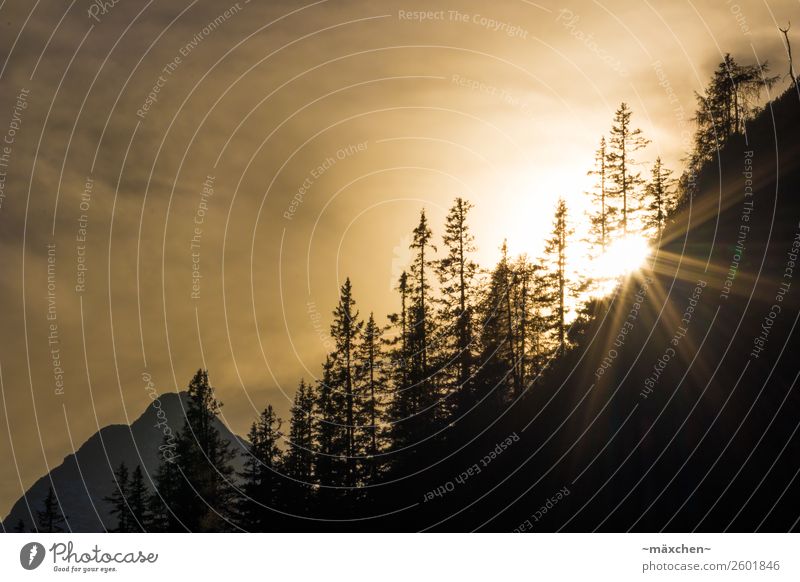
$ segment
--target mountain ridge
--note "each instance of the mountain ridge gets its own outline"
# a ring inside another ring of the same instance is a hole
[[[63,462],[35,481],[14,504],[2,523],[4,531],[13,531],[21,520],[26,531],[32,531],[36,513],[40,508],[51,484],[66,517],[65,530],[77,533],[105,531],[114,527],[114,522],[104,498],[112,493],[114,486],[113,471],[124,461],[130,470],[141,464],[147,486],[152,490],[152,480],[159,465],[159,447],[163,441],[163,430],[159,424],[159,408],[173,433],[184,425],[187,395],[185,391],[163,393],[153,400],[131,424],[112,424],[104,426],[87,439],[76,451],[65,456]],[[245,441],[233,433],[217,418],[216,424],[221,436],[230,442],[234,450],[239,451]],[[240,462],[240,456],[237,456],[236,467]]]

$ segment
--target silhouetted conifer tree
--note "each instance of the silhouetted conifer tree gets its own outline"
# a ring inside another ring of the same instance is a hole
[[[302,483],[311,483],[313,476],[314,442],[313,425],[314,403],[314,395],[311,387],[301,380],[294,397],[291,413],[288,447],[286,455],[285,467],[288,476]]]
[[[147,499],[147,510],[150,517],[148,531],[161,532],[181,532],[187,529],[181,521],[175,510],[179,502],[178,499],[181,494],[184,477],[180,472],[175,458],[175,454],[165,438],[162,445],[160,463],[154,478],[155,489]]]
[[[394,336],[386,341],[389,345],[391,362],[391,377],[393,389],[393,397],[389,406],[389,415],[391,426],[391,435],[393,444],[396,449],[402,448],[412,441],[409,429],[411,415],[415,407],[410,381],[411,343],[409,327],[409,315],[410,293],[408,275],[404,270],[399,279],[397,289],[400,296],[401,309],[399,313],[390,314],[389,319],[396,332]]]
[[[546,287],[541,264],[530,262],[526,255],[521,255],[513,266],[516,283],[512,289],[513,303],[513,315],[517,338],[515,343],[517,347],[516,361],[518,369],[516,373],[519,382],[518,391],[513,394],[517,397],[541,369],[546,355],[542,339],[547,330],[543,310],[548,304],[549,291]]]
[[[659,238],[663,230],[669,211],[673,208],[674,198],[670,177],[673,172],[665,168],[662,163],[661,158],[657,157],[651,172],[651,178],[646,187],[646,213],[644,222],[645,228],[653,232],[655,237]]]
[[[562,197],[557,202],[551,238],[546,241],[545,253],[548,270],[547,280],[551,293],[552,304],[550,310],[557,346],[556,350],[561,353],[566,346],[566,319],[568,306],[567,301],[570,290],[570,284],[567,271],[567,249],[569,238],[573,232],[568,223],[568,211],[566,203]]]
[[[129,491],[129,472],[126,465],[123,461],[114,472],[112,494],[104,499],[111,507],[109,512],[116,520],[116,527],[109,531],[124,533],[138,530],[138,526],[132,513],[128,503]]]
[[[43,509],[37,512],[37,531],[40,533],[55,533],[64,531],[65,518],[59,504],[51,485],[43,503]]]
[[[501,259],[491,273],[480,303],[480,346],[479,369],[477,373],[478,400],[490,398],[500,404],[517,391],[518,381],[518,372],[512,303],[512,298],[515,274],[508,255],[507,244],[504,240],[501,250]]]
[[[435,383],[431,377],[431,371],[429,359],[431,355],[430,339],[433,331],[433,314],[431,309],[430,284],[430,273],[433,263],[433,253],[437,250],[431,242],[432,235],[424,209],[420,215],[419,223],[413,232],[413,237],[410,248],[414,254],[410,275],[411,301],[409,312],[409,346],[410,364],[408,389],[412,394],[412,406],[410,422],[413,427],[412,431],[419,438],[436,425],[437,416],[438,395]]]
[[[745,123],[759,111],[759,103],[762,91],[767,90],[778,80],[779,76],[767,76],[769,66],[767,62],[754,65],[740,65],[730,54],[726,54],[714,73],[710,82],[703,94],[696,93],[698,108],[695,120],[697,124],[695,139],[695,150],[689,164],[695,168],[704,162],[713,159],[718,149],[723,146],[731,135],[744,132]]]
[[[157,494],[152,498],[154,514],[154,527],[170,531],[186,529],[193,531],[226,531],[232,528],[234,497],[232,462],[236,454],[231,448],[231,443],[221,437],[215,423],[222,405],[215,397],[213,388],[209,382],[207,370],[197,370],[188,387],[186,420],[182,429],[176,434],[174,453],[163,458],[156,479]]]
[[[268,405],[260,415],[257,421],[252,423],[248,436],[249,443],[247,456],[244,463],[244,469],[240,475],[242,482],[242,496],[239,501],[240,515],[239,526],[248,531],[267,531],[274,521],[275,511],[279,504],[280,488],[280,478],[279,469],[282,459],[282,452],[279,446],[281,420],[276,416],[272,405]]]
[[[128,505],[132,516],[131,531],[136,532],[147,531],[150,521],[150,517],[148,509],[148,488],[144,480],[143,472],[140,465],[137,465],[133,472],[132,471],[128,489]]]
[[[629,220],[630,216],[635,210],[640,195],[638,190],[643,182],[640,173],[636,171],[637,163],[635,159],[636,152],[645,147],[649,141],[644,138],[640,129],[633,127],[631,120],[632,112],[624,101],[616,111],[610,134],[610,139],[607,160],[607,170],[613,196],[619,199],[621,206],[621,221],[623,236],[628,235]]]
[[[446,218],[443,242],[446,255],[435,264],[441,291],[439,320],[441,374],[447,383],[448,392],[455,393],[458,410],[465,411],[472,403],[472,377],[474,365],[473,325],[474,307],[473,286],[478,266],[471,257],[475,250],[474,239],[467,222],[468,213],[474,206],[459,196],[455,201]]]
[[[335,387],[333,358],[329,355],[324,363],[322,377],[317,383],[315,409],[315,439],[317,446],[315,458],[314,473],[320,485],[320,501],[323,505],[335,497],[330,489],[324,487],[341,486],[345,484],[347,475],[347,434],[342,402],[342,395]]]
[[[597,181],[591,194],[592,209],[588,212],[591,227],[588,243],[594,247],[594,253],[604,253],[613,228],[616,211],[615,207],[610,204],[611,198],[608,191],[610,166],[609,161],[609,152],[606,142],[605,137],[601,137],[600,143],[595,155],[595,166],[588,174],[596,177]]]
[[[363,475],[373,481],[381,471],[382,464],[378,454],[382,449],[383,433],[382,428],[384,415],[386,384],[387,380],[382,349],[382,331],[375,321],[374,316],[371,312],[358,345],[358,366],[357,379],[362,395],[359,413],[359,448],[365,455]]]
[[[355,371],[356,363],[355,352],[363,327],[352,294],[352,286],[348,277],[341,288],[339,301],[333,313],[333,322],[331,328],[331,336],[335,344],[335,350],[331,355],[332,368],[331,372],[335,391],[343,397],[345,432],[345,448],[343,453],[346,457],[346,474],[344,484],[351,487],[356,484],[357,474],[357,457],[359,453],[356,442],[357,422],[356,415],[360,405],[355,379]]]

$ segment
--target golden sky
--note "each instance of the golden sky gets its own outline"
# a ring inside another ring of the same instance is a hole
[[[475,202],[473,223],[482,264],[491,266],[505,237],[512,252],[536,254],[550,225],[554,200],[562,194],[579,211],[595,147],[621,101],[626,100],[651,144],[640,159],[647,163],[659,156],[678,171],[695,105],[694,98],[726,51],[746,62],[770,60],[781,75],[787,66],[778,24],[800,19],[798,2],[669,1],[533,2],[527,0],[438,2],[324,0],[306,3],[277,0],[120,0],[116,3],[7,0],[0,7],[0,173],[0,265],[2,408],[0,416],[0,515],[5,515],[24,489],[105,424],[133,421],[150,402],[142,374],[150,374],[161,392],[184,388],[196,368],[208,367],[230,425],[242,434],[256,412],[271,401],[285,418],[298,378],[312,379],[330,343],[326,335],[339,284],[350,275],[361,314],[374,310],[379,321],[398,306],[390,287],[408,260],[409,234],[422,207],[427,208],[437,239],[446,209],[456,195]]]

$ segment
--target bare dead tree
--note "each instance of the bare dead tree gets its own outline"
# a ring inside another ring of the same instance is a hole
[[[788,36],[788,32],[791,26],[791,22],[789,21],[786,28],[778,28],[783,33],[787,47],[789,64],[789,74],[792,80],[794,85],[797,86],[797,79],[794,73],[792,55],[791,46],[790,41]]]

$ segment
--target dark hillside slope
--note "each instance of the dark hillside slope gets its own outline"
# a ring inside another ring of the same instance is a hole
[[[568,356],[514,415],[521,423],[526,415],[542,412],[525,434],[530,444],[512,462],[520,462],[550,437],[548,445],[519,472],[503,495],[505,503],[524,493],[519,501],[486,524],[493,528],[513,528],[544,504],[560,487],[568,486],[571,495],[533,524],[536,530],[572,530],[779,531],[797,529],[800,458],[800,403],[797,392],[799,335],[796,328],[800,303],[800,163],[800,110],[797,92],[790,91],[772,103],[748,128],[748,136],[732,139],[714,164],[707,164],[698,177],[698,194],[677,214],[650,269],[633,275],[621,288],[608,313],[590,329],[580,347]],[[555,463],[551,473],[525,493]]]
[[[49,487],[53,487],[66,518],[65,530],[75,532],[101,532],[116,526],[116,520],[109,514],[110,506],[105,500],[115,489],[113,473],[123,461],[131,471],[138,465],[142,465],[146,484],[152,487],[150,480],[156,474],[160,459],[159,450],[163,436],[156,406],[151,404],[131,425],[111,425],[104,427],[87,440],[76,452],[65,457],[64,461],[48,474],[38,479],[14,505],[2,523],[5,531],[12,531],[21,519],[27,532],[33,529],[37,512],[41,510]],[[185,423],[184,411],[187,406],[187,392],[162,394],[159,398],[162,416],[175,431]],[[241,451],[244,447],[243,441],[229,431],[223,423],[217,421],[217,427],[224,439],[229,440],[234,450]],[[237,469],[242,468],[240,455],[235,463]]]
[[[570,531],[784,531],[797,528],[800,515],[800,430],[800,400],[795,382],[800,371],[800,336],[796,328],[800,304],[800,172],[800,108],[796,91],[776,99],[749,125],[747,138],[737,137],[697,176],[698,194],[676,214],[650,267],[632,275],[602,310],[574,349],[499,418],[489,401],[454,432],[453,450],[469,440],[470,444],[416,478],[403,480],[408,502],[421,502],[392,519],[406,521],[408,529]],[[473,476],[436,499],[423,502],[423,493],[463,473],[514,431],[521,437]],[[391,507],[403,506],[394,495]]]

